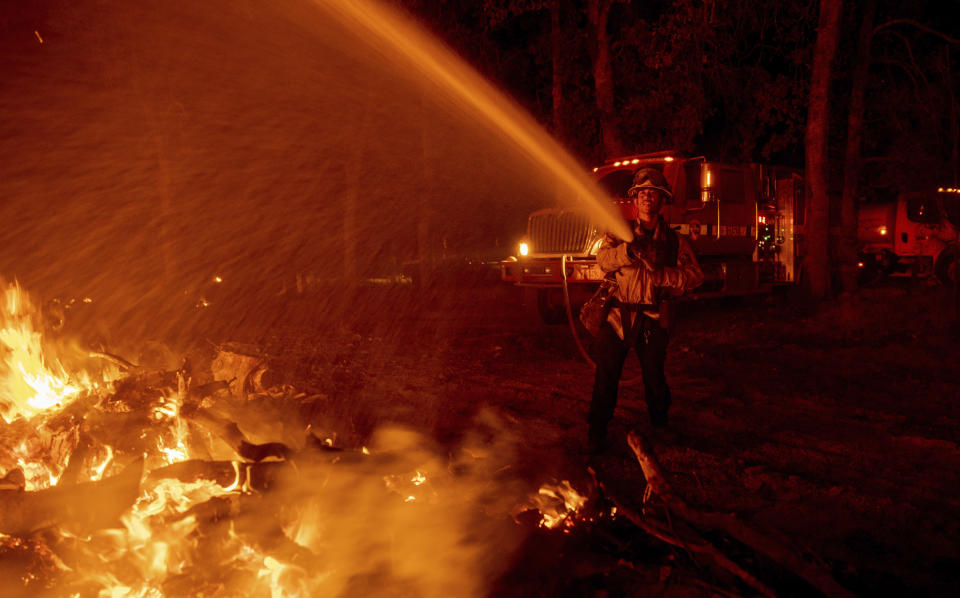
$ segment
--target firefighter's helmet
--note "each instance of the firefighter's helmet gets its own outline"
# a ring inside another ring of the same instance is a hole
[[[627,196],[634,199],[640,189],[654,189],[663,193],[665,197],[665,202],[669,204],[672,200],[672,193],[664,175],[659,170],[649,167],[644,167],[637,170],[634,176],[632,185],[627,192]]]

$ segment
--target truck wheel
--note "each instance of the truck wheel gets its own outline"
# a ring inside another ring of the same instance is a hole
[[[542,321],[546,324],[551,325],[563,324],[566,323],[566,313],[562,290],[554,289],[540,289],[537,293],[537,301],[538,311]]]
[[[942,251],[938,257],[934,269],[934,271],[938,279],[945,285],[956,283],[960,277],[960,248],[953,246]]]

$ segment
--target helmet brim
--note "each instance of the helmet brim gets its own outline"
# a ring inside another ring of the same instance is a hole
[[[640,189],[651,189],[662,192],[668,201],[672,200],[672,194],[670,190],[664,187],[649,185],[639,185],[630,187],[627,191],[627,197],[632,199],[636,197]]]

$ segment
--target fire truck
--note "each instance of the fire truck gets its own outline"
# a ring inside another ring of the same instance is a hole
[[[859,207],[858,224],[859,265],[862,280],[870,280],[887,275],[895,276],[902,275],[925,276],[934,274],[945,284],[950,282],[960,257],[960,189],[940,188],[935,192],[912,192],[899,196],[896,201],[879,203],[864,203]]]
[[[592,169],[596,180],[628,220],[635,218],[635,207],[626,194],[637,169],[650,166],[663,172],[673,191],[673,202],[664,206],[662,213],[669,225],[689,238],[706,278],[694,294],[694,298],[767,292],[775,285],[795,283],[805,225],[803,174],[797,169],[757,164],[727,164],[665,151],[617,158]],[[561,323],[569,319],[566,308],[576,311],[604,277],[595,259],[605,232],[583,210],[574,208],[545,208],[529,215],[526,235],[519,245],[518,254],[501,262],[501,279],[527,288],[529,298],[545,323]]]

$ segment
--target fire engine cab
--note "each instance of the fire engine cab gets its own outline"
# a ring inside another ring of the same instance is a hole
[[[881,275],[905,275],[922,276],[934,273],[943,283],[949,283],[956,274],[956,266],[960,258],[960,189],[940,188],[935,192],[913,191],[902,195],[892,202],[861,204],[858,216],[858,240],[860,251],[860,266],[863,279],[869,280]]]
[[[707,161],[704,157],[689,158],[670,151],[617,158],[593,169],[596,181],[620,208],[626,220],[635,219],[634,203],[625,196],[635,173],[641,167],[655,167],[664,174],[673,191],[673,201],[661,210],[665,220],[677,231],[688,236],[706,277],[703,284],[692,296],[699,297],[744,294],[768,291],[773,285],[794,283],[797,276],[798,250],[804,231],[803,179],[800,170],[756,164],[738,165]],[[501,262],[501,278],[535,292],[538,313],[547,324],[564,322],[567,297],[573,306],[580,306],[604,276],[595,259],[604,233],[583,210],[574,208],[546,208],[530,214],[525,238],[520,243],[518,255]]]

